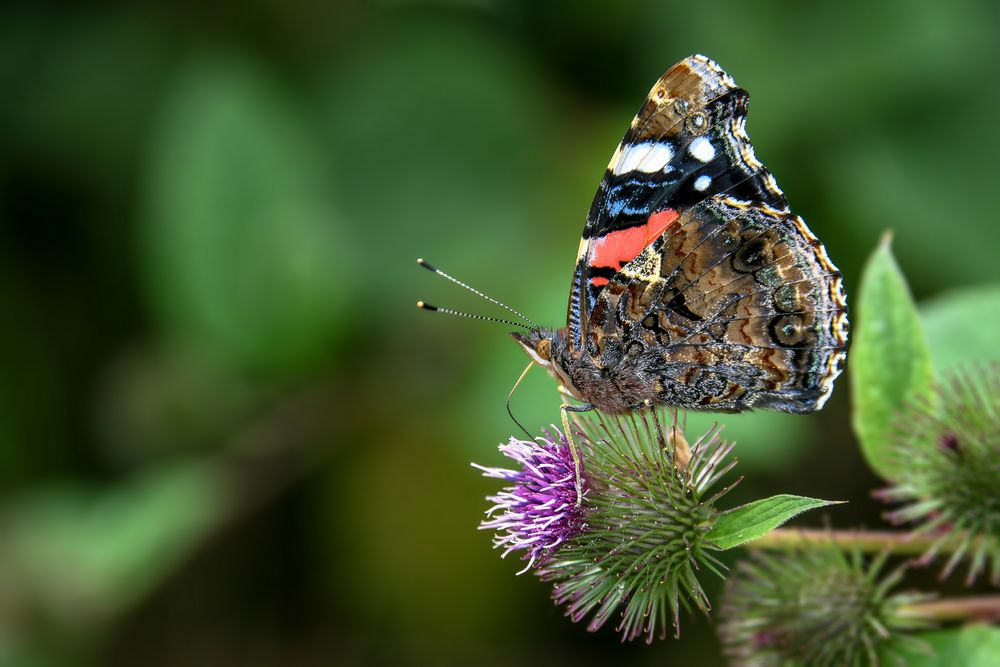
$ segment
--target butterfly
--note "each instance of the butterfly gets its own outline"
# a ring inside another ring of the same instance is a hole
[[[534,328],[510,334],[536,363],[546,369],[569,395],[581,402],[566,409],[621,414],[657,405],[684,410],[731,412],[759,409],[808,414],[823,407],[845,362],[848,324],[841,274],[803,220],[791,212],[772,175],[756,157],[745,128],[749,95],[715,62],[696,54],[674,65],[655,83],[610,160],[587,216],[571,284],[566,328]]]

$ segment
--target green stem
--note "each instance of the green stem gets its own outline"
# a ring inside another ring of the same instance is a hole
[[[903,614],[932,620],[942,623],[952,622],[975,621],[994,623],[1000,622],[1000,595],[984,595],[958,598],[950,598],[913,603],[902,606],[899,611]]]
[[[863,552],[889,552],[902,555],[923,555],[934,544],[935,539],[930,537],[890,531],[837,530],[787,528],[774,530],[746,545],[750,549],[786,549],[815,547],[834,545],[845,548],[858,549]]]

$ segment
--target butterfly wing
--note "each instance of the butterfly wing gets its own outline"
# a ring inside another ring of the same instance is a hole
[[[597,298],[590,320],[593,358],[599,367],[607,369],[623,383],[651,386],[650,395],[659,403],[689,409],[729,411],[762,408],[801,413],[821,409],[844,362],[848,327],[840,274],[799,216],[758,203],[747,203],[720,194],[684,212],[673,226],[612,277]]]
[[[748,96],[716,63],[697,54],[673,66],[657,81],[613,155],[594,198],[583,233],[572,284],[568,313],[569,344],[574,354],[585,350],[589,313],[612,276],[659,237],[684,211],[721,192],[741,199],[763,203],[779,210],[787,210],[786,200],[769,173],[756,158],[744,128]]]
[[[800,217],[792,215],[772,176],[756,158],[744,128],[748,96],[715,63],[695,55],[670,69],[657,83],[615,153],[596,196],[584,232],[570,303],[570,343],[610,377],[620,393],[686,409],[727,411],[763,408],[807,413],[822,408],[844,363],[848,324],[840,274]]]

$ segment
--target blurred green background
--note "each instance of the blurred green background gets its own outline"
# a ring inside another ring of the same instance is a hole
[[[526,360],[501,327],[422,314],[414,300],[484,311],[485,305],[413,264],[421,255],[548,325],[562,325],[578,234],[606,161],[651,84],[672,63],[698,51],[718,60],[753,95],[748,128],[760,156],[855,288],[861,263],[885,228],[895,229],[895,250],[920,299],[997,280],[1000,227],[995,209],[1000,9],[987,0],[950,3],[644,2],[345,2],[256,1],[244,3],[101,3],[69,9],[43,3],[5,3],[0,25],[0,350],[0,665],[59,665],[598,664],[617,658],[640,664],[722,664],[710,620],[685,617],[682,640],[621,647],[611,629],[591,636],[547,602],[548,589],[490,550],[490,536],[475,529],[495,483],[479,478],[468,462],[501,463],[495,446],[515,431],[502,404]],[[757,415],[724,418],[746,476],[731,503],[780,491],[853,501],[827,513],[832,525],[882,524],[868,492],[879,483],[865,467],[847,425],[847,383],[842,379],[826,411],[809,417]],[[514,398],[515,413],[532,428],[558,420],[551,380],[536,371]],[[964,360],[964,335],[997,348],[996,331],[949,328],[949,309],[934,310],[936,352],[948,365]],[[690,418],[693,431],[711,424],[711,416]]]

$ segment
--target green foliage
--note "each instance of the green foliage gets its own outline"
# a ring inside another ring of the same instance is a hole
[[[270,383],[251,379],[224,364],[216,363],[178,346],[173,348],[137,349],[120,357],[105,382],[97,422],[104,456],[120,465],[135,465],[157,461],[162,458],[208,450],[215,451],[223,450],[231,443],[231,434],[279,393]]]
[[[179,73],[169,93],[153,145],[144,246],[146,271],[157,309],[172,333],[185,341],[245,367],[277,371],[321,358],[330,344],[334,325],[347,303],[346,278],[353,263],[351,242],[330,200],[328,174],[303,114],[262,69],[249,61],[199,59]]]
[[[907,647],[895,647],[883,655],[887,662],[898,658],[904,660],[907,667],[942,667],[946,666],[977,667],[996,667],[1000,653],[1000,628],[986,625],[970,625],[967,626],[929,632],[917,635],[924,645],[915,645]]]
[[[920,315],[936,369],[940,373],[973,364],[981,364],[987,361],[1000,360],[1000,338],[1000,285],[993,285],[952,290],[921,304]]]
[[[5,581],[7,602],[24,611],[39,612],[57,626],[70,627],[98,625],[117,616],[161,582],[215,529],[230,509],[230,500],[222,471],[205,462],[193,461],[160,466],[114,486],[98,491],[68,484],[53,485],[17,502],[3,519],[0,561],[19,575]],[[79,616],[80,608],[89,610],[86,619]]]
[[[708,537],[712,544],[723,550],[731,549],[761,537],[795,517],[809,510],[834,504],[836,502],[785,494],[758,500],[724,512],[716,518]]]
[[[888,234],[869,259],[863,272],[859,292],[855,299],[856,309],[854,340],[850,355],[851,385],[853,408],[852,423],[869,465],[885,479],[890,480],[895,476],[890,453],[893,443],[894,420],[903,406],[928,390],[933,382],[933,371],[929,352],[916,308],[904,277],[892,255]]]

